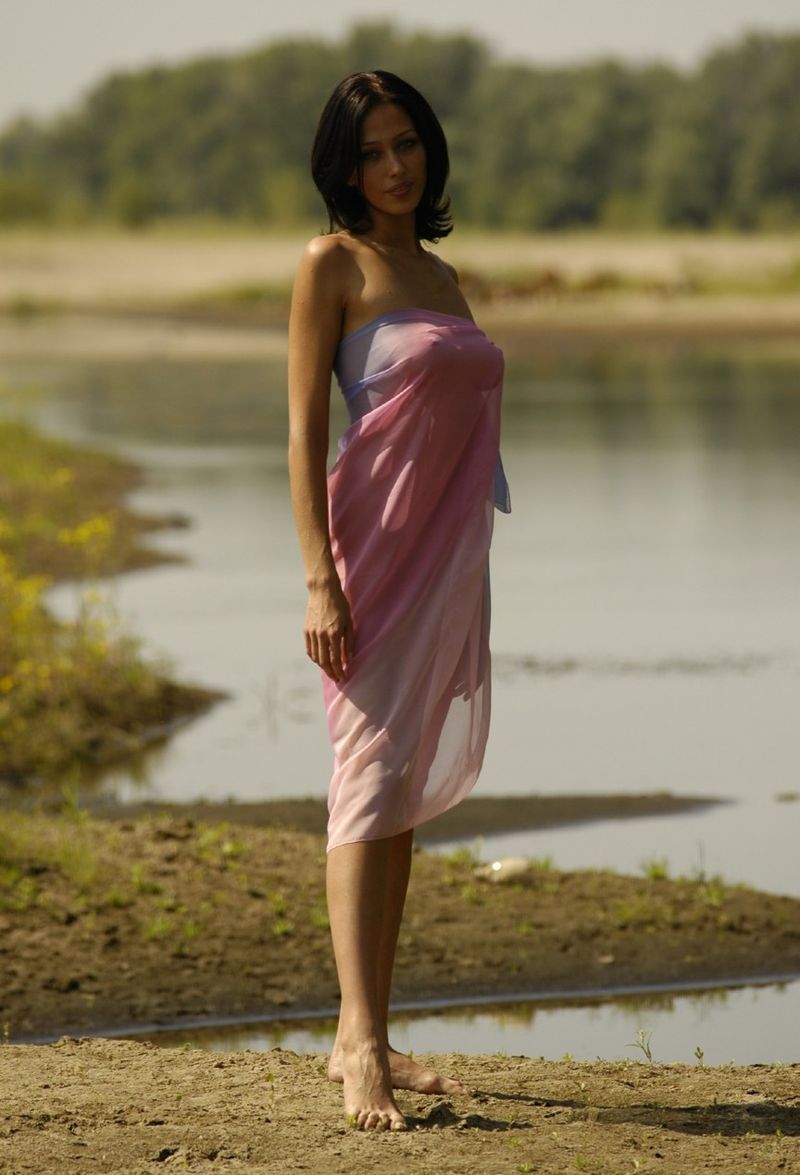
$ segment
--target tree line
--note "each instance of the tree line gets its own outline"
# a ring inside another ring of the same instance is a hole
[[[386,68],[413,82],[430,100],[447,134],[451,157],[449,192],[456,221],[477,226],[540,231],[579,227],[783,229],[800,226],[800,34],[749,33],[708,53],[692,72],[662,63],[627,64],[608,57],[569,66],[549,67],[498,59],[477,37],[401,30],[391,22],[359,22],[337,43],[313,37],[280,39],[234,56],[206,56],[183,64],[112,73],[91,89],[79,105],[47,121],[21,115],[0,133],[0,224],[28,222],[77,224],[112,220],[128,225],[199,216],[277,227],[326,223],[323,206],[309,176],[310,145],[322,106],[337,81],[357,69]]]

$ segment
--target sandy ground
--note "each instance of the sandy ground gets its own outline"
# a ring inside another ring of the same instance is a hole
[[[64,1171],[142,1174],[164,1167],[200,1171],[367,1173],[525,1173],[563,1175],[567,1172],[697,1175],[706,1172],[755,1174],[800,1171],[800,1066],[695,1067],[632,1061],[613,1063],[546,1062],[522,1057],[451,1056],[430,1058],[442,1071],[460,1076],[472,1094],[456,1097],[397,1094],[410,1129],[404,1133],[365,1134],[349,1127],[343,1115],[340,1089],[324,1079],[324,1056],[300,1056],[286,1051],[209,1053],[124,1041],[65,1037],[49,1046],[0,1046],[0,1169],[7,1175]]]
[[[254,358],[285,355],[289,291],[299,254],[310,233],[278,237],[262,234],[191,235],[176,232],[52,234],[21,232],[0,234],[0,305],[11,312],[0,320],[0,353],[9,358],[47,357]],[[693,294],[689,287],[694,278],[762,281],[800,259],[800,237],[788,235],[739,236],[680,234],[637,237],[598,233],[551,235],[480,234],[463,232],[441,242],[435,249],[459,267],[475,320],[511,358],[516,350],[636,337],[641,342],[689,338],[737,341],[791,338],[800,334],[800,292]],[[609,273],[644,283],[638,291],[503,293],[497,281],[503,274],[549,270],[569,281],[589,281]],[[249,291],[272,291],[267,298],[236,295]]]
[[[156,232],[130,233],[65,233],[7,232],[0,234],[0,303],[19,295],[70,302],[148,300],[152,295],[177,296],[253,283],[280,286],[290,282],[301,251],[314,230],[279,237],[264,233],[191,236]],[[539,234],[483,234],[457,230],[434,248],[454,265],[486,273],[553,266],[572,278],[611,269],[625,275],[677,281],[699,269],[721,275],[756,274],[783,268],[800,252],[800,235],[713,235],[682,233],[642,236],[593,233]]]

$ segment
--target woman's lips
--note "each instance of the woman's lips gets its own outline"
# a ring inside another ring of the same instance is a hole
[[[402,185],[400,185],[388,190],[388,194],[393,194],[399,196],[406,195],[413,185],[414,184],[410,181]]]

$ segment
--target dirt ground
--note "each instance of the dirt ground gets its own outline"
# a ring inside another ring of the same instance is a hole
[[[12,1043],[52,1039],[61,1034],[181,1023],[193,1017],[246,1016],[336,1008],[338,994],[324,895],[325,840],[321,836],[284,829],[201,822],[167,813],[122,821],[7,813],[1,833],[3,866],[0,893],[0,1021]],[[397,1001],[576,990],[600,991],[621,985],[800,974],[800,900],[723,884],[716,878],[630,877],[603,871],[559,872],[540,861],[502,885],[481,877],[467,851],[442,856],[416,851],[396,965],[394,997]]]
[[[210,1053],[127,1041],[65,1037],[53,1044],[0,1047],[0,1171],[7,1175],[73,1170],[141,1175],[163,1166],[196,1171],[395,1173],[529,1172],[543,1175],[579,1171],[607,1175],[636,1172],[681,1175],[720,1172],[742,1175],[800,1171],[800,1066],[695,1067],[632,1061],[613,1063],[547,1062],[530,1058],[450,1055],[430,1059],[443,1072],[459,1075],[472,1094],[453,1098],[400,1092],[397,1099],[410,1127],[406,1133],[368,1134],[351,1129],[343,1115],[340,1088],[324,1079],[325,1057],[283,1051]]]

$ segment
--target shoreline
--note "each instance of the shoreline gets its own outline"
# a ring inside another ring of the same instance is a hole
[[[607,820],[635,819],[679,814],[734,802],[725,798],[705,796],[684,796],[666,792],[646,793],[584,793],[551,795],[527,794],[495,797],[487,796],[469,796],[459,805],[414,830],[416,843],[425,845],[509,832],[542,830]],[[327,800],[323,798],[291,798],[257,801],[212,801],[170,802],[153,800],[122,804],[104,797],[87,795],[81,798],[81,809],[95,819],[116,822],[168,816],[173,819],[215,824],[223,823],[324,835],[327,822]],[[63,800],[55,796],[49,803],[37,795],[13,804],[17,810],[57,812]]]
[[[510,344],[521,331],[528,345],[562,347],[606,345],[631,338],[644,345],[715,339],[732,344],[797,340],[800,329],[800,233],[794,231],[757,233],[601,230],[547,233],[491,232],[465,227],[432,250],[457,266],[461,287],[480,327]],[[283,357],[293,276],[304,245],[321,230],[313,224],[281,233],[227,226],[216,232],[177,223],[135,232],[104,228],[0,231],[0,345],[13,357],[39,353],[126,355]],[[15,328],[27,328],[27,341]]]
[[[780,986],[800,981],[800,970],[789,973],[749,975],[680,981],[622,984],[606,987],[511,992],[506,994],[456,995],[440,998],[393,1000],[390,1006],[390,1018],[434,1012],[489,1010],[533,1004],[560,1007],[583,1007],[640,997],[689,995],[733,991],[745,988]],[[304,1025],[321,1021],[336,1021],[339,1007],[332,1005],[328,1007],[277,1009],[257,1014],[210,1015],[149,1023],[98,1025],[81,1030],[81,1039],[120,1039],[157,1038],[174,1044],[174,1037],[193,1031],[205,1032],[226,1029],[253,1029],[267,1025]],[[70,1032],[57,1027],[49,1031],[20,1036],[13,1041],[13,1045],[54,1043]]]
[[[0,894],[0,936],[7,980],[0,996],[0,1018],[13,1042],[17,1037],[218,1015],[246,1016],[290,1010],[305,1011],[336,1006],[338,995],[325,902],[325,841],[314,834],[224,822],[206,823],[168,814],[105,822],[79,810],[57,816],[8,814],[1,834],[6,876]],[[416,849],[405,919],[398,946],[394,1001],[516,996],[525,991],[597,990],[628,984],[714,982],[800,973],[800,899],[727,885],[717,877],[669,878],[659,869],[638,877],[597,870],[560,871],[539,860],[499,885],[481,875],[474,858],[464,848],[443,856]]]
[[[656,349],[678,345],[754,347],[787,349],[797,357],[800,332],[800,295],[773,297],[618,297],[552,300],[529,298],[470,303],[475,321],[511,359],[538,351],[560,352],[581,349],[613,348],[625,343]],[[0,306],[0,350],[6,360],[148,359],[180,360],[193,358],[284,361],[287,350],[288,307],[261,309],[211,305],[203,311],[166,305],[105,305],[69,306],[57,311],[38,310],[30,314],[9,313]]]

